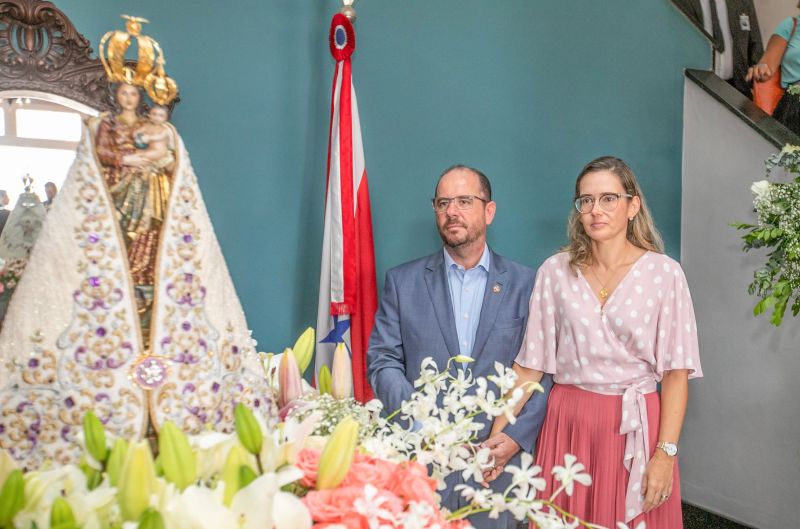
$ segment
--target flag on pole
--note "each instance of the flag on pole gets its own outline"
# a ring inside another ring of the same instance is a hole
[[[358,109],[352,79],[350,57],[355,48],[355,32],[347,16],[339,13],[333,16],[329,35],[331,52],[336,62],[332,97],[326,187],[326,198],[318,312],[316,333],[318,341],[316,349],[315,371],[318,377],[320,368],[325,365],[331,368],[336,343],[344,343],[351,356],[354,397],[361,402],[371,399],[373,395],[366,378],[366,352],[377,306],[377,293],[370,205]]]

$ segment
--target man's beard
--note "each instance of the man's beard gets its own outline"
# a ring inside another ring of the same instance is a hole
[[[443,242],[447,247],[455,249],[467,246],[477,241],[482,233],[471,230],[461,222],[456,221],[454,222],[448,222],[438,230],[441,238]],[[462,235],[455,236],[447,232],[447,229],[453,226],[458,226],[464,229],[465,233]]]

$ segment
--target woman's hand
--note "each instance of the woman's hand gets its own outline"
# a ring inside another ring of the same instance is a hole
[[[662,504],[667,501],[672,492],[675,458],[667,455],[660,449],[656,449],[655,453],[648,464],[643,477],[642,486],[642,493],[645,498],[643,509],[646,513],[658,507]]]
[[[749,82],[749,81],[754,80],[757,82],[763,82],[767,81],[771,78],[774,73],[768,65],[763,63],[759,63],[749,68],[745,79]]]

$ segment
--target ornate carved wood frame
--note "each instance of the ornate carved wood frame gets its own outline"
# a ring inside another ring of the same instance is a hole
[[[49,1],[35,0],[0,0],[0,92],[10,90],[22,90],[44,92],[68,98],[101,111],[115,111],[114,97],[100,60],[91,57],[93,51],[88,40],[80,34],[66,15]],[[178,99],[169,104],[171,109]]]

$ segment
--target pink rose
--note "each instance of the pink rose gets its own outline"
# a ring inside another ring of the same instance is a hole
[[[364,500],[365,492],[364,487],[340,487],[335,489],[316,491],[310,491],[302,500],[304,504],[308,508],[314,522],[322,527],[326,524],[343,524],[349,529],[369,529],[368,520],[356,512],[354,506],[357,500]],[[386,511],[396,518],[404,508],[403,501],[389,491],[379,490],[372,502],[379,501],[381,510]]]
[[[446,529],[466,529],[472,526],[467,519],[460,519],[449,522],[446,526]]]
[[[380,490],[384,489],[388,489],[394,473],[397,471],[398,465],[388,461],[357,453],[351,467],[341,485],[342,486],[357,486],[362,487],[368,483]]]
[[[341,523],[342,518],[350,514],[353,510],[353,504],[355,500],[363,494],[363,489],[359,487],[342,487],[335,489],[330,489],[315,491],[310,491],[301,499],[311,514],[313,521],[319,523]]]
[[[397,470],[393,475],[388,488],[401,498],[406,502],[424,502],[430,504],[438,509],[438,504],[436,496],[436,481],[428,475],[426,468],[417,462],[407,462],[398,466]]]
[[[303,449],[298,453],[297,460],[294,464],[294,466],[301,470],[304,475],[300,480],[300,484],[307,488],[313,488],[316,486],[316,482],[321,451],[312,449]]]

